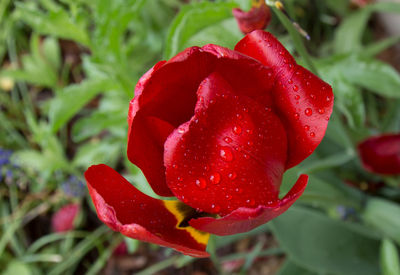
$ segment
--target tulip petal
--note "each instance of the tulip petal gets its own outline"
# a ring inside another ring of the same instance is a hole
[[[301,175],[295,184],[286,196],[275,205],[271,206],[263,206],[261,205],[256,208],[247,208],[243,207],[238,209],[227,215],[220,218],[204,217],[190,220],[189,224],[193,227],[206,232],[221,236],[243,233],[251,230],[275,218],[283,213],[301,196],[305,189],[308,181],[308,175]]]
[[[233,8],[232,12],[238,24],[239,29],[245,34],[249,33],[255,30],[261,30],[266,28],[269,23],[271,19],[271,13],[269,8],[264,1],[261,1],[261,4],[252,7],[250,11],[246,12],[238,8]]]
[[[96,165],[91,167],[84,173],[86,178],[90,194],[97,211],[98,217],[113,230],[118,231],[128,237],[173,248],[185,254],[197,257],[207,257],[208,253],[204,251],[210,234],[196,230],[189,226],[181,224],[188,218],[186,214],[195,213],[196,211],[177,201],[164,201],[152,198],[140,192],[116,171],[105,165]]]
[[[244,55],[216,45],[207,45],[202,48],[194,47],[187,49],[167,62],[163,61],[158,63],[140,79],[135,89],[135,96],[131,102],[128,118],[129,127],[128,140],[128,159],[142,170],[153,190],[160,196],[173,196],[166,183],[165,176],[165,169],[163,165],[163,148],[165,140],[174,128],[189,120],[193,115],[197,99],[196,92],[201,81],[213,71],[217,71],[235,88],[234,92],[239,95],[246,95],[265,105],[271,105],[270,91],[273,83],[272,79],[273,75],[271,70],[255,60]]]
[[[294,59],[278,40],[270,33],[262,31],[255,31],[245,36],[236,46],[235,50],[257,59],[266,66],[271,67],[275,75],[275,84],[273,93],[274,101],[288,134],[288,152],[287,169],[296,165],[310,155],[320,143],[325,133],[330,116],[332,112],[333,104],[333,97],[332,88],[326,83],[306,69],[297,64]]]
[[[390,175],[400,174],[400,134],[394,134],[390,135],[386,135],[374,137],[369,138],[363,142],[358,146],[358,150],[360,155],[363,166],[369,171],[374,173]]]
[[[279,119],[271,110],[262,106],[255,101],[245,96],[236,96],[228,83],[217,73],[213,73],[200,84],[198,92],[198,100],[195,111],[195,116],[189,121],[183,124],[170,135],[165,143],[164,162],[166,169],[167,184],[178,199],[194,208],[210,213],[227,214],[240,207],[272,204],[278,200],[279,188],[286,160],[286,133]]]

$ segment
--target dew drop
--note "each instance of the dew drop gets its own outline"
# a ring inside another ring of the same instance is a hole
[[[242,128],[239,126],[234,126],[232,130],[234,131],[232,132],[238,135],[240,135],[242,131]]]
[[[196,186],[197,186],[202,189],[205,189],[207,186],[206,182],[204,178],[200,178],[195,181]]]
[[[228,177],[229,179],[234,180],[237,176],[238,175],[234,172],[230,173],[229,172]]]
[[[290,78],[288,81],[289,84],[292,84],[293,82],[292,78],[291,80]]]
[[[172,167],[172,168],[177,169],[178,167],[178,165],[177,164],[173,164]]]
[[[310,126],[309,125],[305,125],[304,127],[305,131],[309,131],[310,130]]]
[[[252,134],[253,132],[253,130],[252,129],[248,129],[245,131],[249,134]]]
[[[178,133],[182,133],[181,134],[185,132],[185,129],[183,128],[178,128]]]
[[[220,211],[220,207],[218,205],[212,204],[211,208],[215,211],[218,212]]]
[[[306,108],[305,111],[305,115],[310,116],[312,115],[312,109],[310,108]]]
[[[211,168],[207,165],[205,165],[204,168],[205,171],[209,171],[210,169]]]
[[[326,99],[327,102],[331,101],[331,97],[329,96],[327,96]]]
[[[294,84],[293,89],[295,92],[299,90],[299,88],[296,84],[295,86]]]
[[[235,150],[238,152],[242,151],[241,150],[241,148],[239,147],[235,147]]]
[[[272,77],[272,73],[270,72],[268,72],[267,75],[268,77]]]
[[[243,193],[243,189],[241,188],[236,188],[235,191],[236,192],[239,194]]]
[[[321,109],[318,110],[319,114],[324,114],[325,112],[325,110],[321,108]]]
[[[271,112],[272,110],[272,108],[270,107],[265,107],[265,109],[267,112]]]
[[[310,86],[310,82],[308,80],[306,83],[307,86]]]
[[[294,117],[295,120],[299,120],[300,116],[297,112],[296,114],[295,112]]]
[[[311,137],[315,137],[315,133],[313,132],[311,132],[310,135]]]
[[[238,113],[237,112],[236,117],[239,119],[243,118],[242,117],[242,115]]]
[[[255,144],[251,141],[249,141],[246,143],[250,146],[254,145]]]
[[[245,201],[247,202],[245,203],[247,203],[252,206],[256,205],[255,204],[255,200],[253,199],[249,199]]]
[[[294,99],[295,97],[295,100],[299,100],[300,98],[300,96],[299,95],[295,95]]]
[[[225,196],[227,200],[231,200],[232,199],[232,195],[228,194]]]
[[[230,143],[232,142],[232,139],[229,137],[225,137],[224,140],[225,142]]]
[[[209,179],[211,180],[209,181],[213,184],[215,184],[215,185],[220,183],[221,177],[219,173],[218,172],[214,172],[216,173],[211,174]]]
[[[249,159],[249,155],[245,154],[243,154],[243,156],[245,159]]]
[[[325,119],[328,121],[331,119],[327,116]]]
[[[248,112],[248,108],[244,107],[243,106],[243,111],[247,113]]]
[[[181,182],[183,181],[182,177],[177,177],[177,179],[180,183]]]
[[[233,155],[231,149],[228,147],[221,147],[220,152],[220,156],[223,160],[228,161],[228,162],[233,160]]]

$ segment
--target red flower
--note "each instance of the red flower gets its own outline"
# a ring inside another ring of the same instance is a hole
[[[51,219],[53,231],[58,233],[62,232],[66,232],[74,229],[74,222],[79,212],[80,208],[79,204],[69,204],[59,209],[52,217],[52,221]]]
[[[271,13],[269,8],[264,1],[255,1],[250,11],[245,12],[239,8],[233,8],[232,12],[238,24],[240,30],[245,34],[249,33],[255,30],[261,30],[265,29],[268,25],[271,19]]]
[[[359,144],[358,149],[361,159],[363,165],[365,169],[371,172],[381,174],[400,174],[400,134],[394,134],[390,135],[384,135],[370,138]]]
[[[312,153],[323,138],[333,106],[333,95],[330,86],[304,68],[298,65],[286,49],[269,32],[255,31],[242,39],[235,47],[235,51],[215,45],[189,48],[168,61],[160,61],[139,80],[129,109],[128,158],[142,170],[153,190],[160,196],[176,196],[177,201],[155,199],[143,194],[116,172],[105,165],[91,166],[85,174],[89,189],[100,219],[112,228],[130,237],[171,247],[189,255],[201,257],[208,256],[205,250],[209,234],[225,235],[246,232],[276,217],[288,209],[303,192],[308,180],[307,175],[301,175],[297,182],[283,199],[279,199],[279,189],[284,171],[296,165]]]

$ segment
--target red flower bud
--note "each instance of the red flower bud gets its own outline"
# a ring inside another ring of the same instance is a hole
[[[265,29],[268,25],[271,19],[271,15],[270,8],[266,5],[264,1],[260,1],[260,3],[253,5],[250,11],[246,12],[238,8],[233,8],[232,12],[238,24],[240,30],[245,34],[249,33],[255,30],[261,30]]]
[[[302,174],[287,195],[279,199],[279,191],[283,174],[286,170],[298,164],[312,153],[323,138],[333,106],[332,87],[296,63],[294,59],[276,38],[264,31],[254,31],[243,38],[233,50],[214,45],[188,48],[168,61],[160,61],[139,80],[129,109],[128,156],[130,161],[140,167],[154,191],[161,196],[175,196],[178,201],[154,199],[142,193],[111,168],[105,165],[91,166],[85,174],[89,190],[100,219],[110,227],[129,237],[171,247],[188,255],[200,257],[209,256],[205,250],[209,234],[226,235],[245,232],[265,223],[286,211],[304,191],[309,177]]]
[[[369,171],[374,173],[390,175],[393,174],[400,174],[400,134],[393,134],[391,135],[385,135],[373,137],[370,138],[361,143],[358,147],[358,149],[362,163],[365,169]]]
[[[74,229],[74,222],[79,212],[80,208],[81,207],[77,204],[68,204],[57,211],[52,217],[52,225],[53,231],[58,232],[66,232]]]

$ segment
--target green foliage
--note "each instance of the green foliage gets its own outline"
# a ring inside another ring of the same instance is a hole
[[[318,273],[339,274],[379,274],[378,255],[379,242],[362,233],[350,224],[342,222],[335,221],[315,211],[309,210],[305,208],[293,207],[283,215],[275,219],[272,223],[272,228],[274,233],[285,250],[293,261],[300,266],[303,266]]]
[[[394,243],[389,239],[383,239],[381,246],[380,252],[381,258],[381,265],[382,275],[393,275],[400,274],[400,260],[398,252],[396,247]]]

